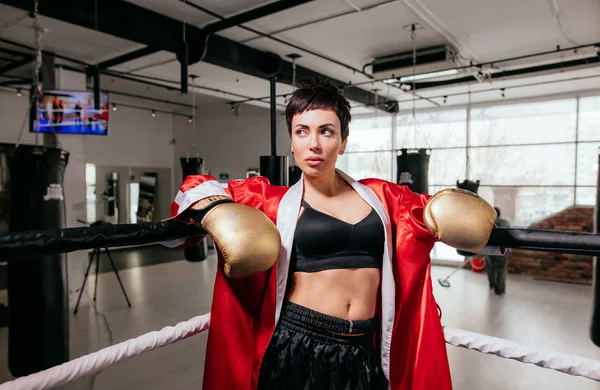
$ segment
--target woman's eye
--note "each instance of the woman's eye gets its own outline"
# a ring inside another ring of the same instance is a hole
[[[323,129],[323,134],[325,134],[329,135],[333,134],[333,131],[329,129]]]

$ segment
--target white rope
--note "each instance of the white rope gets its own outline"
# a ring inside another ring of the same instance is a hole
[[[528,363],[576,376],[581,376],[598,381],[600,381],[600,361],[551,351],[534,348],[511,341],[454,328],[445,327],[444,330],[446,342],[451,345],[498,356],[505,359],[512,359],[524,363]]]
[[[188,321],[179,323],[175,326],[166,327],[159,331],[154,331],[132,339],[114,345],[40,372],[29,375],[0,385],[0,390],[16,389],[33,390],[51,389],[85,376],[93,374],[122,361],[137,356],[154,349],[165,346],[189,337],[208,329],[210,320],[210,312],[201,316],[195,317]]]
[[[94,374],[122,361],[190,337],[208,329],[210,320],[210,312],[173,326],[166,327],[159,331],[151,332],[70,361],[58,366],[5,383],[0,385],[0,390],[16,389],[39,390],[51,389],[65,384],[82,377]],[[444,327],[446,342],[451,345],[522,362],[529,363],[545,368],[577,376],[582,376],[593,380],[600,381],[600,361],[530,347],[511,341],[454,328]]]

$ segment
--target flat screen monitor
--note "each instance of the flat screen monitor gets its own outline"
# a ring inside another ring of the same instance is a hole
[[[38,99],[36,115],[31,127],[31,132],[42,133],[78,134],[107,135],[108,125],[108,93],[104,92],[100,94],[100,105],[97,110],[94,105],[94,95],[93,91],[48,90],[44,90]]]

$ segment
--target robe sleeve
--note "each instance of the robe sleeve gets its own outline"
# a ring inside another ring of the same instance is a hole
[[[439,240],[433,236],[426,227],[423,216],[425,207],[433,195],[425,194],[417,194],[406,188],[405,198],[408,202],[407,211],[407,221],[408,227],[415,236],[419,240],[427,245],[432,245]],[[475,254],[485,255],[502,256],[506,253],[506,249],[502,248],[486,246]]]
[[[437,242],[437,238],[432,235],[427,228],[424,221],[424,210],[427,203],[431,197],[431,195],[425,194],[417,194],[406,187],[404,196],[404,200],[406,203],[405,218],[409,229],[418,240],[429,246],[431,246]]]

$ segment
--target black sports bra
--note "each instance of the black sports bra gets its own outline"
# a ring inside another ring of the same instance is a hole
[[[302,204],[305,208],[297,223],[294,241],[295,261],[294,270],[298,272],[315,272],[332,269],[365,268],[380,268],[382,261],[385,237],[383,223],[373,208],[369,215],[356,224],[350,224],[313,208],[302,199]]]

